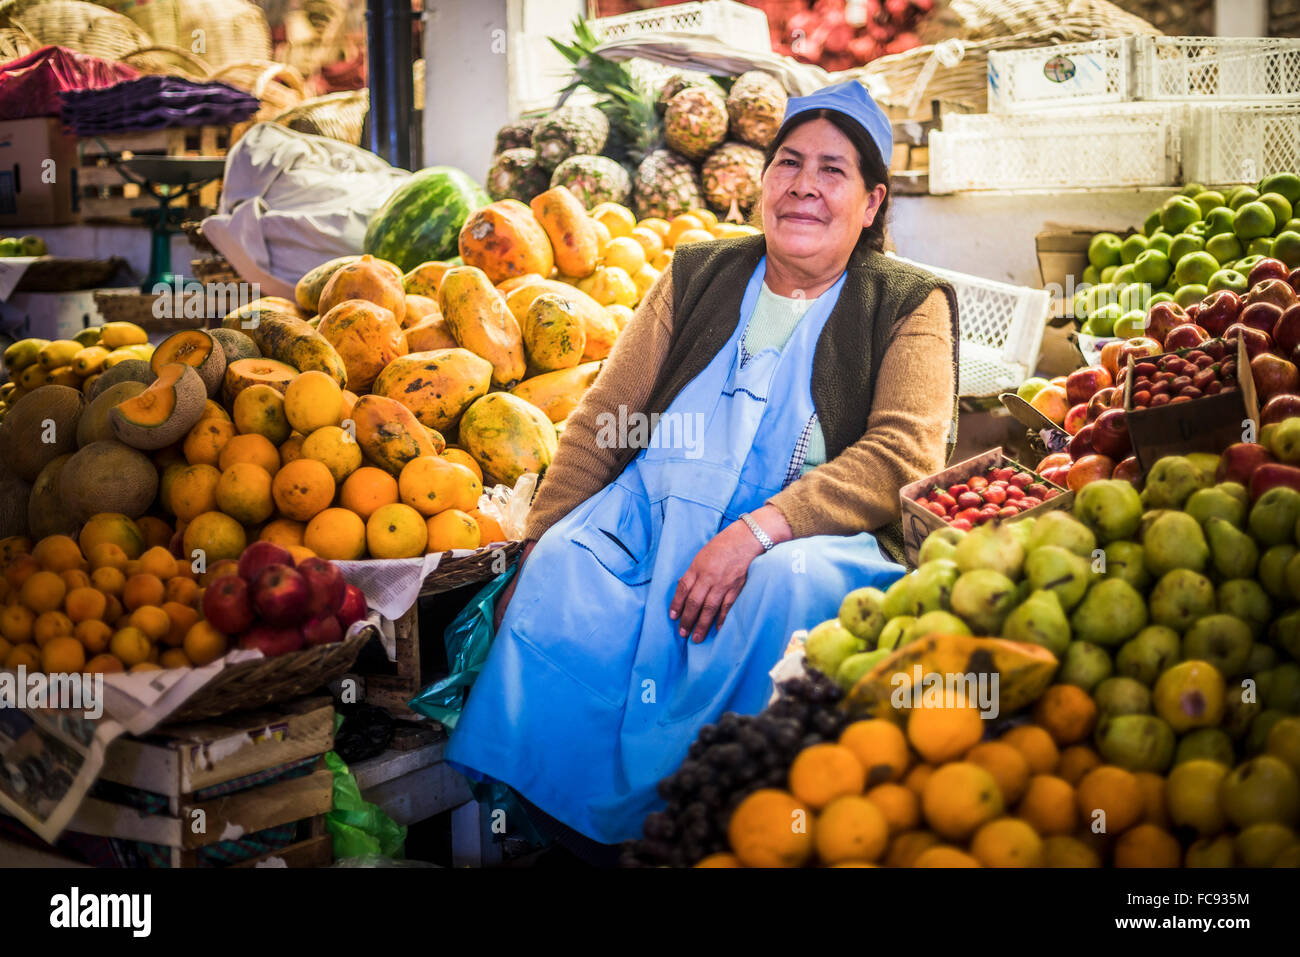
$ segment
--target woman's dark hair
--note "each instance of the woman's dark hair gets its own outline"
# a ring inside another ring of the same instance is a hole
[[[858,154],[858,167],[868,193],[878,184],[890,185],[889,171],[875,144],[860,125],[837,111],[818,109],[799,113],[782,124],[776,136],[766,151],[763,169],[765,174],[780,146],[790,133],[806,123],[819,119],[827,120],[849,139]],[[883,253],[890,198],[887,188],[885,197],[877,211],[871,226],[863,230],[856,246],[857,251],[868,249]]]

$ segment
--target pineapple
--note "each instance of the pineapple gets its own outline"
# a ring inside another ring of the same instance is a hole
[[[525,203],[548,188],[549,177],[538,161],[536,152],[530,148],[511,148],[497,155],[487,176],[486,185],[487,191],[492,200],[515,199]]]
[[[531,148],[532,133],[541,118],[533,117],[523,118],[515,122],[501,127],[497,134],[494,156],[498,155],[510,149],[521,148]]]
[[[664,120],[666,140],[671,148],[691,159],[702,159],[725,139],[728,126],[727,104],[721,93],[704,87],[692,87],[675,94],[669,102]]]
[[[625,204],[631,191],[631,182],[627,171],[614,160],[601,156],[580,154],[570,157],[557,166],[550,180],[550,187],[565,186],[589,209],[603,202]]]
[[[665,112],[669,101],[675,95],[685,89],[702,87],[722,92],[717,83],[706,74],[692,71],[684,71],[670,75],[660,88],[656,99],[655,108],[657,113],[662,116]]]
[[[764,149],[772,142],[780,127],[786,107],[787,95],[781,84],[770,74],[756,70],[745,72],[736,79],[726,100],[726,105],[733,135],[749,145]]]
[[[670,218],[702,204],[701,188],[694,164],[670,150],[660,149],[651,152],[639,165],[635,178],[635,209],[638,219],[650,217]]]
[[[764,156],[760,149],[729,140],[707,157],[702,166],[703,195],[710,209],[737,221],[752,209],[760,198]]]
[[[571,155],[600,153],[604,147],[609,134],[609,122],[600,110],[589,106],[572,105],[559,108],[548,115],[540,122],[533,132],[532,145],[543,168],[550,171]]]

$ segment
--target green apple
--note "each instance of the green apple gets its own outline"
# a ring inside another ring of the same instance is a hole
[[[1134,263],[1140,254],[1146,251],[1148,244],[1146,237],[1140,233],[1134,233],[1124,239],[1121,245],[1121,262],[1125,264]]]
[[[1269,237],[1259,237],[1252,239],[1247,247],[1247,253],[1250,255],[1257,255],[1263,258],[1272,258],[1272,239]]]
[[[1031,401],[1041,390],[1050,384],[1047,379],[1039,377],[1032,377],[1025,380],[1019,387],[1016,392],[1017,396],[1027,403]]]
[[[1162,286],[1167,281],[1172,269],[1167,255],[1159,250],[1147,249],[1138,256],[1133,265],[1135,278],[1140,283],[1145,283],[1155,286]]]
[[[1168,256],[1172,243],[1173,237],[1162,231],[1151,237],[1148,246],[1148,250],[1156,250]]]
[[[1141,310],[1145,311],[1149,306],[1151,297],[1154,291],[1151,285],[1144,283],[1137,282],[1124,287],[1120,293],[1118,304],[1123,311]]]
[[[1160,210],[1158,209],[1150,214],[1143,223],[1143,233],[1149,237],[1153,235],[1160,226]]]
[[[1275,192],[1265,192],[1259,198],[1258,202],[1268,206],[1274,215],[1275,227],[1288,221],[1293,216],[1293,204],[1284,196]]]
[[[1113,331],[1116,320],[1124,313],[1118,303],[1106,303],[1090,313],[1087,318],[1083,331],[1087,334],[1099,337],[1109,337],[1114,335]]]
[[[1084,270],[1081,277],[1084,284],[1091,285],[1095,285],[1101,282],[1100,271],[1094,266],[1090,264]]]
[[[1209,212],[1205,218],[1206,226],[1205,234],[1207,238],[1224,233],[1233,234],[1233,225],[1234,211],[1227,206],[1221,206]]]
[[[1286,230],[1274,238],[1271,250],[1272,257],[1282,261],[1291,269],[1300,267],[1300,231]]]
[[[1243,185],[1235,188],[1228,196],[1228,205],[1231,209],[1236,210],[1242,205],[1257,199],[1260,195],[1259,191],[1252,187]]]
[[[1203,218],[1207,217],[1212,209],[1226,205],[1226,199],[1222,193],[1212,190],[1208,190],[1194,195],[1193,199],[1200,209]]]
[[[13,237],[7,237],[0,240],[0,257],[13,257],[21,255],[21,248],[19,240]]]
[[[33,235],[20,237],[19,241],[20,255],[33,257],[44,256],[48,254],[48,249],[44,239]]]
[[[1132,263],[1125,263],[1119,267],[1113,276],[1111,282],[1114,286],[1123,287],[1135,281],[1134,272],[1134,267]]]
[[[1261,254],[1250,254],[1236,262],[1232,268],[1241,273],[1248,276],[1250,272],[1258,262],[1267,257]]]
[[[1175,302],[1184,308],[1201,301],[1208,293],[1207,285],[1199,284],[1182,285],[1174,296]]]
[[[1147,327],[1146,316],[1146,309],[1135,309],[1123,314],[1114,324],[1113,335],[1120,338],[1129,339],[1144,335]]]
[[[1208,251],[1191,252],[1178,260],[1175,270],[1175,275],[1179,282],[1184,285],[1207,283],[1210,276],[1220,268],[1218,262]]]
[[[1114,264],[1103,268],[1100,272],[1101,284],[1109,284],[1113,282],[1114,275],[1119,268],[1119,264]]]
[[[1093,236],[1088,248],[1088,257],[1090,264],[1101,270],[1120,263],[1122,240],[1114,232],[1100,232]]]
[[[1276,218],[1270,206],[1258,201],[1250,201],[1239,206],[1234,216],[1233,229],[1238,238],[1246,240],[1270,236],[1276,225]]]
[[[1152,296],[1148,303],[1148,308],[1155,305],[1160,302],[1170,302],[1174,301],[1173,295],[1169,292],[1162,291],[1157,293]]]
[[[1239,239],[1233,233],[1220,233],[1209,238],[1206,243],[1205,250],[1216,259],[1220,265],[1234,261],[1243,255],[1244,249]]]
[[[1184,234],[1180,234],[1172,239],[1168,258],[1171,264],[1176,268],[1179,262],[1186,256],[1192,253],[1199,252],[1205,248],[1205,240],[1200,237]]]
[[[1190,197],[1194,197],[1202,192],[1206,191],[1207,187],[1201,183],[1195,182],[1187,184],[1180,189],[1179,195]]]
[[[1278,193],[1287,199],[1293,206],[1300,202],[1300,174],[1293,172],[1278,172],[1265,177],[1260,183],[1258,189],[1261,194]]]
[[[1207,284],[1208,294],[1224,289],[1232,291],[1240,296],[1244,294],[1249,287],[1246,276],[1232,269],[1221,269],[1212,275]]]
[[[1193,223],[1201,219],[1201,210],[1194,200],[1182,194],[1169,198],[1161,208],[1160,219],[1162,227],[1172,234],[1182,232]]]

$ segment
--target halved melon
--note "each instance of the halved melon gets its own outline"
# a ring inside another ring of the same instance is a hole
[[[187,329],[173,334],[156,347],[150,359],[151,367],[156,375],[166,364],[179,363],[194,368],[204,383],[209,396],[215,395],[223,383],[226,361],[225,350],[207,331],[199,329]]]
[[[191,366],[179,363],[171,363],[161,367],[154,382],[141,393],[118,404],[109,413],[115,435],[119,441],[135,449],[152,450],[162,448],[182,439],[201,418],[207,401],[207,389],[196,370]]]
[[[267,358],[237,360],[226,367],[223,392],[223,401],[226,406],[231,406],[238,393],[249,386],[256,384],[266,384],[284,393],[292,380],[300,373],[288,364]]]

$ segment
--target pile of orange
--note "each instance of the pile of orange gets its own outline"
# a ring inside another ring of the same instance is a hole
[[[0,564],[0,667],[50,673],[87,673],[136,672],[206,664],[226,654],[228,639],[203,620],[200,608],[205,583],[188,562],[178,561],[164,545],[144,546],[139,526],[124,515],[95,515],[82,530],[79,541],[65,535],[48,536],[26,550],[21,540],[9,540]]]

